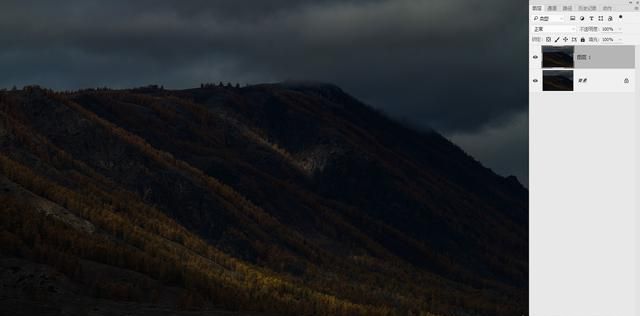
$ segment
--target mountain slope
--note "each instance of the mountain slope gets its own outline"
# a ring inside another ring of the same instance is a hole
[[[53,265],[87,288],[94,287],[90,277],[73,272],[86,260],[141,273],[165,285],[176,286],[191,305],[282,314],[401,314],[425,312],[447,315],[509,315],[527,312],[528,192],[515,181],[495,175],[436,132],[417,132],[388,119],[331,84],[286,83],[235,88],[206,85],[198,89],[170,91],[153,87],[125,90],[92,90],[58,93],[36,87],[0,93],[0,160],[6,180],[30,192],[27,196],[3,191],[3,253]],[[95,227],[95,232],[84,231],[39,209],[33,199],[45,199],[59,211]],[[148,303],[151,298],[132,293],[126,299]],[[122,295],[110,293],[105,297],[122,300]],[[50,230],[49,238],[38,237]]]

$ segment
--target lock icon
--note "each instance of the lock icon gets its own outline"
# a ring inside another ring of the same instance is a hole
[[[627,78],[625,78],[624,81],[625,84],[629,84],[630,82],[631,81]]]

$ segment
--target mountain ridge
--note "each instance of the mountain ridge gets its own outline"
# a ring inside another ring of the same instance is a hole
[[[165,248],[148,222],[160,217],[168,231],[180,232],[169,240],[193,240],[192,244],[177,243],[188,249],[196,244],[201,253],[214,253],[213,262],[229,260],[251,267],[240,275],[266,275],[286,285],[285,297],[264,282],[232,283],[216,278],[220,286],[234,285],[238,294],[229,298],[228,308],[287,314],[401,314],[414,313],[501,315],[526,312],[528,192],[511,179],[498,176],[434,131],[418,132],[394,122],[332,85],[285,83],[236,88],[207,85],[195,89],[167,90],[157,86],[120,90],[101,89],[59,93],[37,87],[0,92],[2,155],[6,166],[21,165],[30,176],[46,179],[64,191],[90,193],[96,201],[87,200],[70,209],[86,218],[97,218],[85,208],[98,203],[108,206],[100,215],[135,219],[137,226],[130,228]],[[189,293],[217,292],[195,281],[178,283]],[[220,296],[199,294],[198,301],[220,303]],[[192,272],[209,276],[208,268],[198,265]],[[153,218],[141,218],[137,211],[146,208]],[[250,304],[261,288],[266,290],[261,300]],[[82,258],[75,250],[63,249],[58,252]],[[222,275],[234,280],[233,273],[224,267]],[[144,270],[167,283],[162,275]]]

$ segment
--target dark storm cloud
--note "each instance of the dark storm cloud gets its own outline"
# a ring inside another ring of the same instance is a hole
[[[23,1],[2,1],[0,5],[0,85],[6,86],[36,83],[55,88],[72,88],[98,86],[127,86],[157,83],[176,88],[194,86],[204,81],[262,82],[289,79],[305,79],[334,82],[358,97],[394,116],[406,118],[418,126],[431,126],[449,135],[473,134],[501,122],[506,125],[524,112],[527,104],[526,81],[526,4],[510,0],[465,1],[461,0],[418,0],[302,1],[298,0],[210,1],[201,0],[183,1],[156,0],[128,1]],[[528,145],[513,144],[521,149]]]
[[[503,174],[511,174],[517,176],[520,181],[527,187],[529,181],[528,166],[528,117],[525,112],[514,116],[505,121],[498,124],[486,126],[480,130],[468,133],[455,133],[449,136],[452,141],[460,146],[471,155],[480,161],[485,162],[490,162],[494,171]]]

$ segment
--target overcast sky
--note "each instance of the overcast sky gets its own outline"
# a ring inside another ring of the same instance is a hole
[[[73,89],[98,86],[129,87],[155,83],[170,88],[195,87],[201,82],[231,81],[249,84],[287,80],[309,80],[332,82],[367,103],[420,128],[432,127],[451,139],[487,166],[504,175],[514,174],[524,183],[528,183],[527,84],[527,7],[523,1],[513,0],[274,0],[126,0],[95,1],[91,0],[50,1],[0,0],[0,87],[38,84],[56,89]]]

